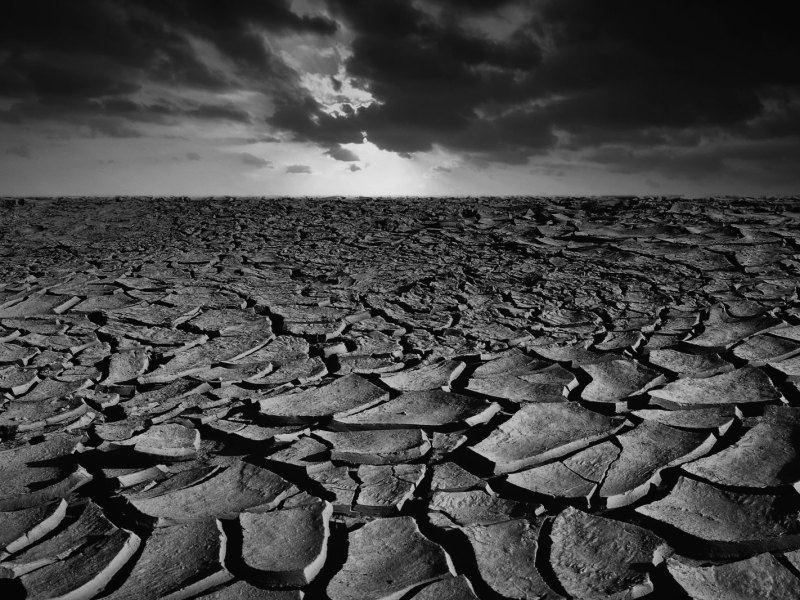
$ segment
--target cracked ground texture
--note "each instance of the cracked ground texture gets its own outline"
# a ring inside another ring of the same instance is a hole
[[[0,200],[0,587],[3,598],[299,598],[364,599],[489,598],[800,598],[800,303],[796,294],[800,269],[800,200],[625,198],[588,199],[167,199],[141,198]]]

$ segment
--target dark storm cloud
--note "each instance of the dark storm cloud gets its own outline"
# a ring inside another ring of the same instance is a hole
[[[263,143],[279,143],[282,141],[279,137],[267,135],[256,138],[249,138],[246,142],[250,144]]]
[[[310,142],[333,159],[354,162],[359,154],[341,146],[367,139],[380,148],[408,156],[440,146],[479,167],[497,163],[521,165],[538,156],[541,161],[579,154],[584,161],[620,173],[651,171],[687,178],[719,173],[734,160],[768,170],[771,160],[761,158],[774,140],[787,139],[784,147],[796,160],[800,125],[800,43],[788,3],[768,0],[757,5],[706,0],[655,2],[625,0],[312,0],[306,15],[294,11],[292,0],[80,0],[34,0],[9,3],[0,22],[0,122],[13,127],[52,120],[73,128],[74,134],[121,138],[151,135],[154,125],[191,129],[198,123],[236,125],[243,140]],[[332,91],[335,101],[304,83],[301,63],[285,59],[301,46],[336,51],[321,77]],[[348,91],[355,87],[369,92],[376,102],[348,104]],[[736,156],[718,150],[732,140],[751,149]]]
[[[247,111],[231,103],[221,104],[207,104],[185,101],[180,105],[174,103],[158,102],[149,104],[136,102],[125,98],[113,98],[104,100],[87,102],[83,108],[95,114],[100,113],[110,117],[120,117],[143,122],[156,122],[165,123],[172,119],[179,119],[185,117],[214,121],[227,121],[243,123],[250,123],[252,119]],[[72,110],[78,110],[82,107],[73,103]]]
[[[271,164],[271,162],[261,157],[259,157],[249,153],[242,153],[238,156],[240,156],[241,163],[248,166],[258,167],[258,168],[267,166]]]
[[[748,122],[763,113],[764,103],[779,87],[800,84],[800,71],[792,67],[800,50],[797,36],[791,33],[785,5],[770,1],[756,10],[738,3],[690,2],[651,3],[615,1],[598,3],[581,0],[562,0],[543,3],[541,17],[555,50],[530,79],[531,95],[540,98],[557,97],[544,111],[555,127],[579,134],[593,133],[596,141],[626,141],[628,135],[649,128],[676,131],[687,128],[728,128]]]
[[[362,131],[366,131],[370,140],[382,148],[398,152],[428,151],[436,142],[456,147],[461,146],[465,133],[480,123],[475,114],[475,108],[495,102],[507,103],[508,99],[518,94],[516,80],[537,67],[541,59],[541,49],[532,37],[523,33],[501,43],[478,34],[464,31],[452,22],[438,21],[407,0],[387,0],[377,3],[366,0],[329,0],[333,13],[355,31],[351,57],[346,65],[349,74],[364,85],[381,102],[339,118],[328,116],[311,97],[293,98],[280,105],[270,121],[275,125],[294,132],[297,137],[325,145],[360,141]],[[537,136],[529,142],[537,147],[542,142]]]
[[[431,3],[446,8],[444,18],[422,8],[422,3],[405,0],[328,0],[333,15],[355,32],[346,71],[375,96],[379,103],[334,118],[309,95],[280,103],[270,122],[299,138],[326,146],[357,141],[362,130],[377,146],[403,154],[429,150],[435,144],[470,154],[476,162],[525,163],[529,157],[557,147],[576,148],[658,143],[691,149],[703,137],[741,136],[745,139],[800,134],[798,100],[800,37],[795,34],[788,4],[769,2],[756,8],[738,3],[681,0],[667,3],[579,0],[547,0],[532,3],[473,0],[465,3],[446,0]],[[512,5],[534,7],[531,17],[507,38],[496,38],[459,26],[454,11],[487,16]],[[697,169],[676,155],[670,161],[671,169],[692,176]],[[632,160],[629,168],[644,168],[653,161]],[[718,166],[715,160],[700,162],[712,170]],[[767,105],[779,104],[768,116]]]
[[[336,31],[337,23],[323,16],[300,16],[291,11],[289,0],[218,2],[211,0],[83,0],[74,3],[57,0],[33,0],[6,5],[0,24],[0,96],[11,103],[2,116],[2,121],[48,119],[87,121],[85,113],[99,110],[105,117],[118,119],[121,127],[131,127],[127,122],[164,122],[167,117],[212,121],[223,120],[250,123],[251,117],[243,107],[197,103],[185,106],[168,106],[158,103],[138,103],[133,96],[150,84],[189,90],[220,92],[264,86],[289,78],[292,73],[270,53],[260,36],[298,33],[328,35]],[[195,39],[210,44],[234,69],[211,68],[197,49]]]
[[[214,43],[223,54],[240,63],[264,65],[268,57],[255,34],[259,31],[276,33],[289,32],[328,34],[336,32],[336,22],[321,16],[299,16],[291,11],[289,0],[239,0],[228,2],[209,0],[85,0],[79,2],[64,2],[60,0],[30,0],[12,3],[5,7],[0,27],[4,48],[12,54],[12,70],[3,72],[2,82],[42,82],[40,75],[53,65],[51,53],[64,55],[64,64],[80,59],[98,64],[102,57],[114,66],[155,69],[165,65],[178,67],[164,72],[169,76],[178,76],[193,68],[204,69],[183,34],[189,33]],[[97,81],[86,87],[77,82],[64,88],[69,93],[98,92]],[[95,76],[107,79],[112,86],[124,81],[109,70]],[[61,64],[59,79],[70,81]],[[84,74],[79,63],[74,71]]]
[[[337,161],[352,162],[359,161],[360,159],[356,153],[351,150],[342,147],[337,145],[324,153]]]

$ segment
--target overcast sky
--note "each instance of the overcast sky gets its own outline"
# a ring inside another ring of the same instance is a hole
[[[800,194],[800,35],[788,1],[728,2],[717,0],[135,0],[20,0],[4,4],[0,25],[0,194],[7,195],[388,195],[493,194],[570,195],[605,194]]]

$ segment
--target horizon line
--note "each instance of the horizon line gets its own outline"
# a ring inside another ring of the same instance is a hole
[[[693,200],[736,198],[734,199],[800,199],[800,192],[793,194],[772,194],[766,195],[708,194],[700,196],[692,196],[684,194],[632,194],[628,193],[612,194],[569,195],[509,194],[486,194],[474,195],[440,194],[413,195],[405,194],[382,194],[378,195],[360,194],[338,194],[272,195],[232,194],[214,195],[164,194],[107,194],[73,195],[0,195],[0,200],[82,199],[135,198],[158,199],[262,199],[266,200],[277,199],[414,199],[437,198],[472,199],[494,198],[503,199],[525,199],[532,198],[555,199],[670,199]]]

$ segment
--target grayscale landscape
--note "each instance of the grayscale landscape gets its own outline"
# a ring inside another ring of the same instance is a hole
[[[791,3],[670,0],[20,0],[5,3],[0,21],[0,600],[800,600],[800,37]]]
[[[262,198],[120,198],[0,199],[0,586],[4,598],[393,599],[602,598],[795,599],[800,597],[800,389],[800,231],[798,198]]]

